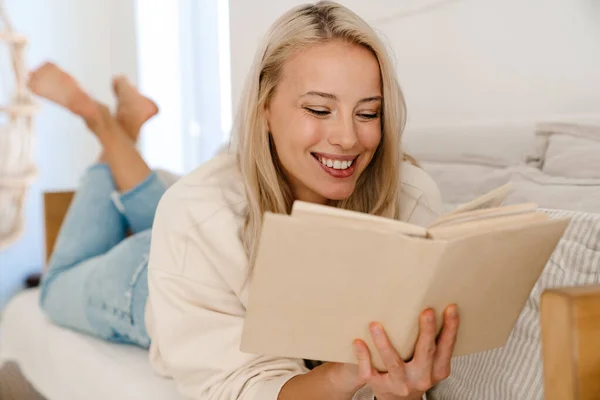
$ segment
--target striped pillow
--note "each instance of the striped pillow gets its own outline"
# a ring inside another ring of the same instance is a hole
[[[543,400],[543,376],[541,355],[540,319],[540,295],[546,289],[600,283],[600,215],[566,211],[544,210],[552,218],[570,217],[572,220],[531,294],[506,345],[500,349],[454,358],[452,362],[452,373],[449,379],[439,384],[428,393],[428,400],[464,400],[469,399],[502,400]]]

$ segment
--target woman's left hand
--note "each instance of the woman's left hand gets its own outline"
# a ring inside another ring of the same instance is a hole
[[[358,374],[359,380],[370,386],[378,400],[420,399],[426,391],[450,375],[450,363],[456,339],[459,322],[456,306],[452,305],[445,310],[443,328],[436,342],[436,325],[433,310],[427,310],[422,313],[420,319],[420,331],[412,360],[408,362],[403,361],[392,346],[382,326],[376,323],[370,325],[370,330],[372,338],[382,360],[386,364],[387,372],[383,373],[379,372],[372,366],[370,353],[368,348],[362,340],[355,340],[354,345],[358,360]]]

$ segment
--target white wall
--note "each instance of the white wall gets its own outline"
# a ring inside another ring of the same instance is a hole
[[[502,121],[507,119],[520,121],[567,115],[600,115],[600,3],[596,0],[403,0],[341,0],[348,6],[372,24],[391,43],[397,62],[399,78],[407,99],[409,123],[417,126],[453,123]],[[260,38],[275,19],[291,6],[306,2],[295,0],[230,0],[233,102],[237,105],[244,80]]]
[[[124,73],[136,81],[136,51],[133,0],[82,1],[78,0],[5,0],[6,6],[16,29],[30,38],[27,55],[28,65],[34,67],[46,60],[53,60],[77,78],[85,88],[101,101],[113,106],[110,83],[111,76],[116,73]],[[74,189],[83,172],[97,156],[99,147],[82,122],[67,112],[46,102],[42,102],[42,107],[36,119],[36,132],[37,140],[36,159],[40,172],[39,177],[29,193],[27,207],[27,225],[24,237],[0,254],[0,308],[10,292],[21,283],[23,276],[32,271],[38,271],[42,267],[44,254],[41,193],[46,190]]]

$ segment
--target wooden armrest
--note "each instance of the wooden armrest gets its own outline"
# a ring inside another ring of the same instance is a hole
[[[74,194],[72,191],[66,191],[62,192],[44,192],[44,211],[45,233],[46,257],[46,263],[47,263],[51,255],[61,226],[69,207]]]
[[[583,400],[600,399],[600,285],[591,285],[578,287],[547,290],[541,296],[541,307],[542,350],[544,373],[544,391],[546,400]]]

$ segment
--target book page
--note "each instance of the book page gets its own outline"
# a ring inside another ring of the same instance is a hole
[[[333,222],[338,225],[360,228],[372,228],[418,237],[427,237],[427,229],[422,227],[386,217],[372,215],[360,212],[300,201],[295,201],[292,208],[291,216],[295,218],[310,219],[314,219],[316,223],[322,223]]]
[[[512,184],[508,183],[485,194],[459,207],[453,211],[445,215],[453,215],[459,213],[483,209],[499,207],[503,204],[507,197],[510,192],[511,185]]]
[[[475,220],[481,220],[521,214],[534,213],[537,211],[538,205],[535,203],[524,203],[522,204],[518,204],[486,209],[478,209],[466,212],[454,214],[448,214],[439,218],[430,225],[429,229],[436,227],[454,225]]]
[[[529,212],[527,213],[518,213],[510,215],[498,215],[483,219],[479,218],[469,220],[465,220],[455,224],[443,225],[439,225],[429,229],[429,234],[431,238],[440,240],[455,239],[468,236],[473,236],[484,233],[510,229],[512,228],[516,229],[548,220],[548,216],[541,212]]]

